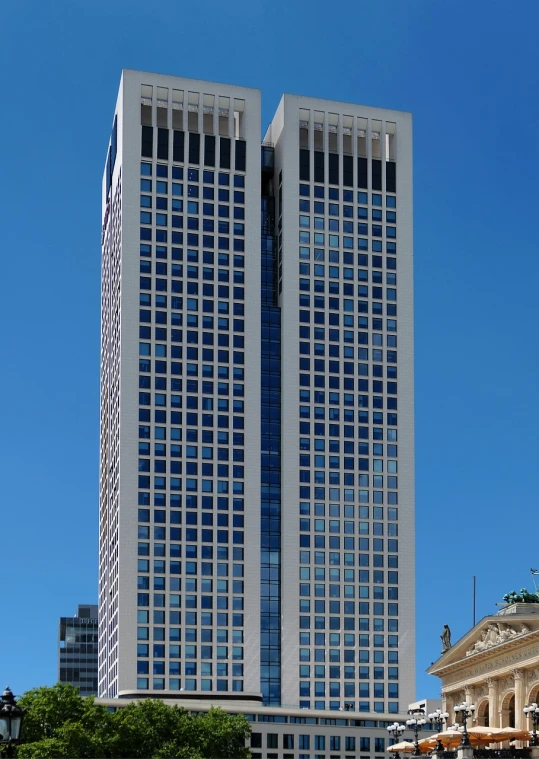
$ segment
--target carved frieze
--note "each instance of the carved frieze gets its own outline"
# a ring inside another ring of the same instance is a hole
[[[488,695],[488,683],[484,683],[479,685],[475,688],[474,696],[476,700]]]
[[[514,687],[515,680],[512,674],[505,677],[499,681],[499,687],[501,694],[505,691]]]
[[[526,669],[527,659],[531,666],[536,666],[539,655],[539,646],[535,644],[505,652],[503,647],[497,655],[493,654],[475,664],[470,659],[470,667],[460,668],[442,675],[444,687],[457,687],[461,682],[477,680],[483,681],[492,672],[496,672],[498,676],[502,676],[501,670],[510,671],[516,667]],[[460,663],[468,663],[465,657]]]
[[[530,628],[526,625],[522,623],[518,626],[514,627],[506,623],[498,622],[489,624],[483,631],[481,635],[466,652],[466,657],[488,649],[512,639],[526,634],[530,632]]]
[[[465,692],[461,690],[457,691],[456,691],[449,693],[451,694],[447,694],[447,697],[451,699],[452,704],[455,705],[462,703],[465,699]]]

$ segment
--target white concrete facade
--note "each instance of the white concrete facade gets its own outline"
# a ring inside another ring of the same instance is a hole
[[[103,184],[103,236],[100,487],[99,694],[110,698],[151,692],[164,698],[181,689],[218,698],[261,693],[270,677],[261,658],[261,231],[260,98],[259,90],[124,70],[115,113],[117,151],[112,172],[106,169]],[[365,715],[402,713],[415,694],[412,155],[410,114],[285,94],[265,137],[275,148],[274,193],[276,201],[276,287],[281,315],[280,588],[280,704],[310,710],[352,709]],[[309,150],[309,180],[300,177],[301,150]],[[396,168],[396,184],[388,189],[386,163]],[[381,166],[380,188],[373,187],[373,162]],[[365,187],[358,179],[362,160],[368,173]],[[344,166],[353,170],[344,182]]]
[[[388,463],[396,454],[388,456],[387,441],[398,436],[398,525],[393,525],[393,536],[398,534],[398,548],[388,549],[387,479],[383,496],[383,517],[373,517],[373,480],[368,483],[369,493],[358,500],[358,480],[344,495],[342,434],[340,440],[340,488],[336,488],[332,499],[331,488],[320,488],[321,495],[314,497],[313,487],[311,484],[311,580],[315,571],[313,545],[320,527],[314,525],[313,503],[323,504],[319,514],[326,513],[324,526],[321,528],[325,538],[325,582],[330,568],[329,542],[332,536],[329,518],[331,500],[340,502],[340,520],[344,517],[343,505],[356,507],[350,512],[356,521],[354,533],[358,534],[358,506],[368,502],[368,516],[362,515],[361,534],[373,536],[374,521],[383,518],[385,525],[376,527],[384,535],[382,547],[367,546],[372,568],[374,549],[386,571],[388,554],[398,555],[398,579],[390,583],[384,575],[383,609],[376,614],[373,607],[373,576],[368,577],[370,605],[362,623],[371,636],[363,661],[372,667],[376,657],[385,664],[383,678],[386,690],[391,683],[387,669],[388,657],[398,658],[399,696],[391,704],[391,710],[402,709],[415,696],[414,412],[413,412],[413,241],[412,241],[412,153],[411,153],[411,114],[285,94],[264,139],[275,144],[275,178],[282,172],[282,203],[277,210],[281,232],[279,247],[281,250],[280,266],[282,267],[280,302],[284,338],[282,343],[282,417],[287,420],[282,440],[282,574],[285,579],[282,600],[283,704],[308,703],[310,706],[318,699],[304,699],[297,692],[301,644],[297,639],[300,630],[300,552],[297,534],[300,523],[298,463],[301,451],[300,343],[311,341],[311,349],[316,336],[311,310],[311,336],[304,341],[300,337],[300,280],[310,277],[312,299],[315,267],[320,259],[320,283],[323,276],[326,282],[333,280],[343,297],[343,254],[350,249],[344,248],[343,205],[353,209],[352,257],[349,268],[355,270],[350,281],[357,297],[357,257],[358,248],[356,225],[358,223],[358,183],[350,188],[353,199],[345,204],[343,201],[342,172],[335,188],[338,199],[335,204],[339,210],[329,209],[328,193],[332,183],[328,181],[328,157],[331,151],[338,156],[342,171],[342,154],[350,153],[355,171],[358,157],[365,156],[369,165],[369,188],[372,187],[370,163],[372,159],[373,132],[376,130],[383,165],[390,157],[385,151],[389,143],[386,134],[391,130],[391,160],[397,161],[396,193],[386,193],[385,172],[382,173],[384,190],[377,193],[384,205],[374,207],[371,188],[368,193],[368,203],[360,204],[366,208],[370,223],[372,219],[372,210],[381,208],[383,216],[382,265],[373,267],[373,227],[371,223],[365,242],[369,263],[364,263],[365,281],[369,283],[368,297],[365,296],[369,315],[374,307],[371,286],[373,271],[379,269],[385,286],[387,272],[396,273],[398,321],[398,430],[388,431],[386,409],[387,393],[384,391],[383,441],[381,454],[373,451],[373,417],[369,415],[369,472],[388,472]],[[383,652],[373,647],[373,618],[377,616],[380,629],[388,633],[387,593],[389,584],[398,600],[398,652],[388,650],[388,636],[384,634]],[[396,199],[397,270],[387,270],[387,244],[386,199],[389,194]],[[370,697],[344,696],[345,684],[341,656],[340,694],[332,699],[329,695],[332,679],[325,677],[325,695],[318,700],[324,702],[367,702],[372,709],[374,684],[371,669]],[[336,615],[326,613],[331,599],[328,583],[322,596],[325,596],[324,643],[320,647],[314,645],[313,598],[311,598],[311,642],[310,649],[311,675],[317,648],[332,648],[329,617]],[[310,182],[302,182],[299,174],[299,152],[301,146],[310,150]],[[345,548],[343,543],[344,524],[341,520],[339,544],[333,553],[340,557],[332,559],[340,568],[342,584]],[[314,177],[313,152],[323,153],[325,182],[317,182]],[[354,371],[355,380],[349,401],[357,425],[359,406],[357,363]],[[369,346],[367,357],[361,362],[368,365],[369,406],[372,409],[373,352]],[[310,212],[301,212],[299,185],[310,185]],[[335,649],[343,645],[344,619],[341,613],[334,629]],[[325,365],[319,372],[325,376],[319,387],[325,388],[325,399],[321,401],[327,412],[330,407],[328,401],[327,341]],[[354,337],[352,343],[355,362],[358,358],[357,305],[352,313]],[[337,239],[331,242],[329,226],[331,222],[330,210],[337,214],[336,222],[341,225]],[[301,244],[300,220],[309,215],[309,243]],[[328,289],[325,292],[326,302],[319,307],[328,342]],[[323,211],[315,212],[313,188],[324,190]],[[386,300],[383,301],[383,324],[379,333],[385,346],[390,332],[387,330]],[[368,344],[372,347],[375,329],[369,316],[364,336],[368,329]],[[327,484],[331,476],[328,465],[328,449],[325,450],[325,475],[319,475]],[[312,385],[310,402],[311,422],[313,425],[316,402]],[[340,266],[330,272],[330,249]],[[311,483],[317,478],[313,464],[314,451],[311,444]],[[321,242],[316,244],[314,222],[320,225]],[[343,332],[331,340],[338,341],[342,360]],[[377,708],[386,710],[388,699],[379,698]],[[303,262],[312,268],[303,278],[300,267]],[[365,153],[360,153],[361,133],[365,131]],[[343,392],[342,364],[340,368],[339,392]],[[343,397],[339,398],[342,425]],[[357,587],[350,597],[358,601]],[[359,572],[357,556],[352,567]],[[383,355],[385,377],[388,363]],[[316,592],[311,581],[311,597]],[[354,451],[356,465],[359,451]],[[357,640],[354,649],[358,654]]]
[[[106,326],[116,318],[116,327],[102,338],[102,355],[107,355],[112,346],[119,356],[114,375],[107,375],[102,367],[102,405],[107,397],[118,415],[118,422],[102,414],[101,463],[100,618],[101,622],[100,693],[111,695],[137,691],[137,629],[148,627],[148,646],[154,644],[151,620],[147,625],[137,623],[138,508],[140,504],[138,483],[139,405],[139,251],[141,160],[141,105],[150,108],[145,117],[154,131],[152,182],[156,182],[156,163],[171,168],[174,161],[156,160],[158,124],[172,132],[184,132],[187,149],[187,133],[209,134],[230,139],[234,159],[235,128],[234,105],[242,109],[237,131],[246,145],[245,196],[244,211],[245,287],[244,352],[250,358],[245,364],[243,411],[245,441],[239,448],[245,452],[243,466],[244,532],[250,537],[241,544],[245,554],[238,566],[259,566],[259,514],[260,318],[260,217],[259,198],[260,176],[260,96],[257,90],[124,70],[115,115],[118,126],[118,150],[108,200],[104,178],[103,218],[108,220],[104,234],[104,266],[107,262],[108,241],[118,226],[115,248],[119,260],[115,272],[103,271],[103,292],[118,290],[116,301],[103,300],[102,321]],[[259,611],[256,604],[245,605],[242,629],[244,691],[258,690]],[[242,571],[242,599],[259,598],[259,573]],[[230,338],[230,360],[221,364],[229,369],[230,406],[233,386],[232,342]],[[196,495],[201,495],[203,487],[218,491],[217,477],[212,478],[210,486],[197,479]],[[219,300],[228,305],[230,323],[234,317],[231,281],[230,295]],[[203,281],[202,245],[191,248],[199,253],[200,289]],[[198,218],[201,233],[203,224],[202,197],[197,211],[190,218]],[[106,211],[115,196],[122,197],[117,212]],[[150,508],[155,504],[154,482],[147,488]],[[156,246],[156,220],[152,219],[150,245]],[[215,233],[215,288],[218,280],[217,237]],[[188,202],[187,160],[185,163],[184,201]],[[153,388],[156,374],[153,359],[148,375]],[[107,491],[103,489],[110,471],[116,478]],[[169,509],[170,484],[165,488],[165,510]],[[183,250],[186,267],[189,244],[173,246]],[[158,426],[166,428],[166,440],[170,440],[170,421]],[[225,563],[232,584],[232,560]],[[151,566],[148,575],[151,594],[154,575]],[[203,194],[202,175],[194,185]],[[213,224],[219,220],[216,197]],[[170,660],[167,654],[163,660],[165,670],[169,669]],[[232,638],[232,624],[223,630]],[[150,441],[153,447],[156,431],[152,428]],[[155,410],[155,399],[151,399],[151,417]],[[171,244],[166,264],[171,267]],[[217,341],[217,324],[211,332]],[[171,239],[171,219],[166,230]],[[154,280],[150,298],[156,294]],[[163,309],[171,313],[170,301]],[[213,456],[217,462],[217,439]],[[169,567],[163,577],[170,579]],[[215,407],[219,398],[215,387]],[[170,467],[170,451],[165,462]],[[230,523],[234,514],[230,503]],[[168,632],[168,624],[158,625]],[[200,665],[200,655],[192,660]],[[165,639],[165,654],[170,643]],[[216,175],[215,195],[219,188]],[[200,601],[200,588],[195,595]]]

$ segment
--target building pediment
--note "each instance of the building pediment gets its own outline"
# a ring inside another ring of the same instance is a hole
[[[534,614],[527,615],[519,614],[517,615],[493,615],[484,618],[428,668],[427,673],[440,676],[451,670],[474,664],[486,658],[494,658],[522,645],[536,640],[539,636],[539,616]]]
[[[466,656],[470,656],[515,639],[531,632],[531,628],[525,622],[520,622],[515,625],[500,621],[496,622],[491,622],[483,627],[481,634],[475,640],[470,643],[470,647],[466,651]]]

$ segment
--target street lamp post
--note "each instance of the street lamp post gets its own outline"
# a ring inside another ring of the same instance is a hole
[[[441,732],[449,717],[449,712],[443,712],[438,708],[433,712],[428,715],[428,719],[435,727],[437,733]],[[436,753],[443,752],[444,748],[442,743],[440,739],[437,740]]]
[[[409,710],[408,714],[415,715],[419,717],[413,716],[406,721],[406,726],[414,732],[414,751],[413,756],[416,757],[420,756],[418,733],[426,722],[423,716],[425,712],[422,710]]]
[[[454,711],[458,714],[460,713],[462,718],[463,731],[463,735],[460,747],[468,747],[471,745],[467,728],[467,721],[474,713],[476,708],[474,704],[469,704],[464,702],[454,707]]]
[[[539,740],[537,734],[537,727],[539,723],[539,707],[537,703],[534,702],[528,706],[524,707],[523,711],[529,719],[531,717],[533,726],[532,737],[530,744],[532,746],[539,746]]]
[[[388,726],[387,730],[390,736],[394,739],[394,743],[398,743],[400,738],[405,730],[405,725],[395,722]],[[399,753],[397,751],[395,754],[396,759],[399,757]]]
[[[9,687],[6,687],[0,699],[0,746],[6,746],[6,756],[12,756],[15,745],[21,742],[22,723],[24,718],[25,710],[18,705],[14,696]]]

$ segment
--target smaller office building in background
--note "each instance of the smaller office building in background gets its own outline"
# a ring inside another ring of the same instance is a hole
[[[78,605],[77,614],[73,617],[61,617],[59,624],[59,670],[58,680],[62,683],[69,683],[78,688],[82,696],[97,696],[97,681],[98,663],[97,654],[98,632],[98,604],[86,605]]]

